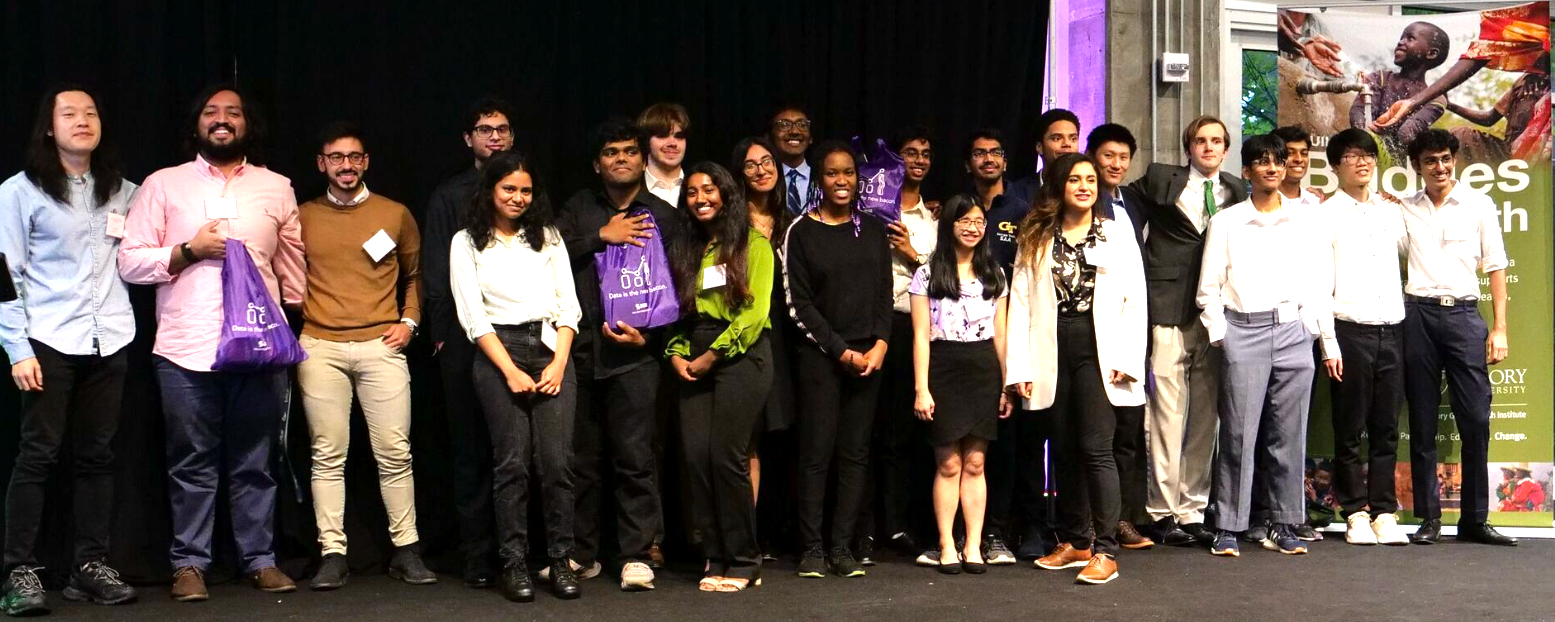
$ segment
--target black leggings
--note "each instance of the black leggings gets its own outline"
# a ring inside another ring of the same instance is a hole
[[[880,383],[878,372],[861,379],[844,370],[840,362],[808,343],[798,350],[798,420],[799,442],[798,494],[801,535],[805,549],[824,549],[822,529],[828,477],[835,459],[836,483],[831,525],[831,547],[850,547],[867,480],[870,438]],[[851,343],[849,347],[861,352],[869,348]]]
[[[1116,554],[1116,532],[1120,511],[1120,490],[1114,447],[1117,418],[1103,383],[1099,364],[1092,316],[1087,313],[1075,316],[1059,315],[1057,322],[1058,367],[1055,400],[1046,416],[1052,417],[1057,428],[1060,523],[1061,538],[1077,549],[1091,548],[1090,532],[1094,532],[1094,554]]]

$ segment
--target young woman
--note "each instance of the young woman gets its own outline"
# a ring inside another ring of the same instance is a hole
[[[987,225],[984,208],[972,194],[961,194],[947,201],[941,212],[936,249],[927,263],[916,270],[908,290],[911,297],[913,336],[913,370],[916,392],[914,411],[919,419],[930,422],[928,438],[934,449],[938,469],[933,488],[934,512],[939,534],[939,570],[946,574],[987,572],[980,546],[987,492],[983,473],[986,445],[997,436],[997,419],[1009,414],[1002,387],[1007,296],[1008,290],[1002,268],[996,263],[983,235]],[[965,521],[966,544],[958,558],[953,531],[958,505]],[[947,399],[942,403],[935,400],[935,394]]]
[[[818,163],[817,187],[821,196],[820,206],[792,222],[784,241],[783,268],[790,312],[805,340],[797,351],[799,448],[798,496],[801,533],[805,550],[797,573],[802,577],[823,578],[828,567],[838,576],[859,577],[866,573],[849,548],[865,488],[871,429],[879,386],[879,370],[886,353],[891,321],[892,295],[889,248],[885,227],[876,219],[859,214],[855,208],[859,183],[855,156],[847,145],[831,140],[817,148],[811,161]],[[836,461],[835,500],[831,520],[831,548],[827,551],[821,531],[830,465]]]
[[[1084,567],[1076,580],[1099,585],[1117,577],[1115,557],[1120,491],[1112,444],[1117,421],[1112,407],[1142,405],[1146,334],[1145,284],[1141,257],[1128,221],[1105,219],[1091,212],[1098,194],[1096,164],[1087,155],[1069,154],[1057,158],[1043,173],[1044,194],[1020,226],[1009,313],[1006,380],[1039,416],[1052,417],[1057,430],[1062,543],[1036,564],[1045,569]],[[1086,528],[1094,529],[1094,546]]]
[[[489,427],[495,462],[493,469],[493,497],[504,569],[500,586],[505,597],[516,602],[532,602],[534,593],[526,561],[530,465],[533,461],[543,500],[551,578],[557,597],[570,600],[582,595],[568,559],[573,550],[574,498],[571,468],[576,379],[568,353],[581,316],[567,252],[552,222],[551,209],[525,157],[512,151],[495,154],[483,166],[466,228],[454,235],[450,255],[451,289],[461,326],[480,350],[473,367],[473,381]]]
[[[680,380],[680,425],[694,516],[708,562],[700,587],[703,591],[737,592],[759,583],[761,556],[757,542],[752,483],[748,469],[748,452],[772,378],[770,345],[765,337],[769,324],[774,255],[766,237],[751,227],[742,189],[725,168],[708,161],[691,166],[683,190],[683,213],[694,222],[683,229],[691,233],[674,245],[673,262],[682,309],[696,309],[678,324],[666,348],[673,371]]]

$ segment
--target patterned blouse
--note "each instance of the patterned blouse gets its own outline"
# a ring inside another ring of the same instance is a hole
[[[995,317],[998,299],[990,300],[984,298],[984,287],[979,279],[960,282],[960,296],[956,299],[929,299],[931,318],[931,341],[975,342],[991,339],[995,336]],[[926,263],[916,270],[908,290],[911,295],[928,296],[930,273],[930,266]],[[1001,293],[999,298],[1007,297],[1009,290],[1007,286]]]
[[[1099,219],[1093,216],[1091,227],[1084,238],[1076,245],[1070,245],[1059,226],[1055,223],[1053,249],[1053,274],[1059,314],[1064,315],[1077,315],[1089,313],[1092,307],[1096,277],[1096,268],[1086,262],[1085,251],[1096,247],[1097,243],[1106,241]]]

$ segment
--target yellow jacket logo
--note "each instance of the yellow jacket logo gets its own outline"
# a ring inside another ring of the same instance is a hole
[[[1012,234],[1016,232],[1018,227],[1018,223],[1013,221],[1008,221],[999,223],[998,226],[999,231]]]

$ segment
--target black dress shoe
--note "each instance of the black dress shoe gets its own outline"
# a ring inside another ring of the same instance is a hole
[[[349,574],[349,568],[345,554],[331,553],[323,556],[320,566],[310,583],[310,589],[317,591],[326,591],[341,588],[346,584]]]
[[[1204,523],[1200,522],[1181,525],[1180,529],[1192,537],[1195,543],[1202,544],[1207,546],[1213,542],[1215,538],[1214,531],[1210,530]]]
[[[1457,539],[1462,541],[1501,546],[1515,546],[1519,543],[1516,538],[1501,534],[1487,523],[1478,523],[1478,524],[1459,527]]]
[[[1183,547],[1196,545],[1197,542],[1194,537],[1182,529],[1173,522],[1161,526],[1157,539],[1165,545]],[[1169,522],[1172,519],[1164,519]]]
[[[1410,539],[1413,544],[1417,544],[1428,545],[1437,543],[1440,538],[1441,524],[1440,519],[1426,519],[1419,527]]]
[[[566,600],[577,599],[581,597],[581,588],[577,577],[571,568],[570,562],[567,557],[552,559],[550,575],[554,593],[559,599]]]
[[[396,548],[391,558],[387,573],[390,578],[414,585],[421,585],[434,584],[438,582],[437,575],[427,568],[419,554],[419,543],[413,543],[406,546]]]
[[[960,565],[967,574],[978,575],[987,573],[989,567],[984,563],[963,561]]]
[[[506,599],[513,602],[534,602],[535,595],[532,581],[526,565],[523,560],[508,563],[502,574],[501,593]],[[488,576],[487,581],[489,586],[490,580]],[[470,580],[466,580],[467,586]]]

